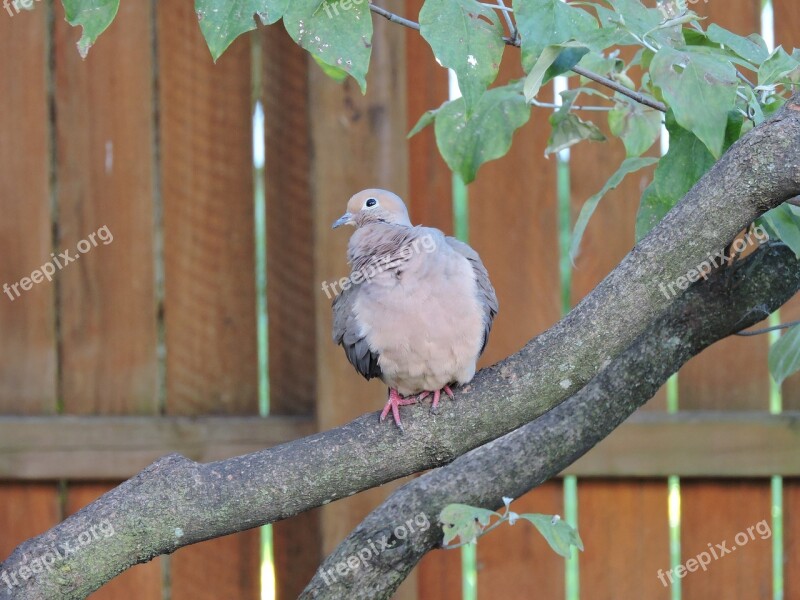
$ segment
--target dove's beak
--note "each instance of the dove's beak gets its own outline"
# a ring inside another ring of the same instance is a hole
[[[333,223],[332,228],[334,229],[339,227],[345,225],[353,224],[353,215],[348,212],[343,215],[337,220]]]

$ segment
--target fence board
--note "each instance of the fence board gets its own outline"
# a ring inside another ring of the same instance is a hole
[[[0,61],[0,83],[5,94],[6,109],[0,112],[0,165],[0,208],[3,216],[0,223],[0,284],[13,285],[48,260],[52,249],[52,231],[50,211],[50,141],[49,110],[45,84],[48,78],[47,33],[47,8],[38,5],[36,10],[0,19],[0,44],[6,51],[7,60]],[[0,333],[4,342],[0,346],[0,410],[7,414],[54,413],[56,406],[55,285],[43,281],[28,291],[20,289],[18,298],[11,289],[0,297]]]
[[[681,370],[679,380],[679,402],[682,410],[767,410],[769,405],[769,384],[767,364],[768,339],[765,335],[754,338],[729,338],[716,344],[693,359]],[[714,481],[683,482],[681,489],[681,533],[683,562],[694,556],[710,543],[716,543],[771,515],[771,496],[768,481],[737,484]],[[684,599],[689,600],[717,595],[719,589],[726,589],[726,598],[742,598],[765,597],[771,588],[771,544],[761,542],[738,551],[713,564],[708,571],[688,574],[683,581]],[[760,2],[756,0],[737,0],[723,3],[694,4],[696,12],[709,17],[707,23],[715,22],[741,35],[760,31]]]
[[[617,482],[580,480],[578,488],[579,510],[579,527],[586,549],[580,557],[580,586],[598,598],[612,598],[621,595],[621,589],[637,590],[633,595],[648,598],[665,597],[664,591],[651,580],[649,567],[657,564],[669,566],[668,525],[666,511],[666,482]],[[606,194],[593,215],[583,235],[580,251],[572,271],[571,301],[574,306],[610,273],[635,244],[635,226],[638,207],[642,193],[652,179],[653,167],[629,175],[617,188]],[[570,149],[570,165],[571,226],[575,223],[581,208],[588,198],[597,193],[624,160],[626,155],[623,143],[608,132],[607,113],[587,113],[583,118],[589,118],[605,132],[608,141],[604,143],[581,143]],[[664,411],[666,407],[666,394],[663,387],[640,411]],[[582,464],[603,458],[603,446],[588,453]],[[631,59],[629,50],[623,48],[624,57]],[[591,98],[591,104],[602,104],[597,98]],[[620,458],[627,457],[635,455],[626,451]],[[657,144],[649,153],[658,153]],[[645,554],[640,551],[643,547],[649,548]]]
[[[437,148],[433,128],[428,127],[407,141],[409,194],[407,203],[412,223],[435,227],[451,236],[454,231],[451,174]],[[424,112],[440,105],[449,98],[448,71],[437,63],[430,47],[417,31],[409,30],[405,32],[406,59],[407,119],[406,130],[410,131]],[[436,598],[442,600],[461,599],[461,552],[445,551],[434,551],[425,556],[416,569],[419,598]],[[406,0],[404,14],[415,20],[425,0]]]
[[[313,222],[310,175],[308,92],[308,54],[293,42],[281,26],[265,28],[263,36],[264,88],[266,161],[267,301],[269,316],[270,414],[301,414],[313,417],[316,405],[316,380],[308,375],[316,370],[315,296],[319,291],[314,276],[313,250]],[[296,598],[311,579],[321,560],[320,510],[314,510],[273,525],[273,538],[278,598]]]
[[[564,593],[564,560],[554,552],[530,523],[521,521],[510,529],[506,526],[501,527],[479,540],[477,548],[478,596],[482,598],[562,598]],[[513,512],[522,513],[563,514],[563,487],[560,481],[546,482],[512,503]]]
[[[258,414],[253,204],[250,39],[246,36],[237,40],[215,66],[200,32],[192,5],[174,0],[165,0],[157,4],[164,215],[165,319],[167,354],[167,411],[171,414]],[[257,529],[179,550],[171,560],[172,600],[183,598],[258,598],[260,594],[259,573],[260,535]]]
[[[74,48],[81,31],[66,24],[61,4],[57,4],[54,47],[55,59],[56,142],[58,194],[58,250],[71,249],[105,226],[103,239],[76,263],[59,274],[62,395],[66,412],[80,414],[152,414],[158,411],[157,310],[155,294],[153,194],[155,187],[152,153],[154,138],[151,40],[151,4],[143,3],[121,6],[117,18],[85,62]],[[156,597],[161,587],[160,560],[122,575],[96,593],[97,598]],[[72,513],[107,490],[109,486],[73,484],[66,491],[67,514]]]
[[[658,579],[658,569],[668,569],[670,564],[669,547],[669,530],[667,516],[667,485],[665,480],[617,481],[583,479],[578,483],[580,532],[586,551],[580,555],[581,589],[594,600],[623,598],[652,599],[668,599],[671,593]]]
[[[74,48],[81,31],[65,23],[62,6],[57,3],[55,34],[55,82],[58,201],[58,251],[69,250],[77,256],[76,245],[101,228],[106,226],[114,241],[95,239],[98,245],[59,273],[62,392],[65,412],[82,414],[103,413],[152,413],[158,410],[157,385],[157,310],[154,288],[153,129],[151,37],[151,11],[147,2],[122,6],[113,24],[84,62]]]
[[[790,54],[793,48],[800,48],[800,6],[795,0],[773,0],[775,28],[775,43],[783,46]],[[800,374],[796,374],[785,381],[783,388],[783,403],[784,409],[793,410],[800,409]],[[781,321],[786,322],[800,320],[800,294],[788,303],[781,311]]]
[[[501,159],[484,165],[469,190],[470,243],[480,254],[497,292],[500,307],[481,365],[492,364],[519,350],[527,341],[556,322],[561,315],[556,177],[555,162],[542,159],[549,134],[548,115],[544,110],[533,109],[530,121],[515,135],[509,154]],[[478,547],[478,564],[497,566],[512,556],[530,556],[535,550],[540,559],[515,573],[519,576],[512,583],[522,589],[563,590],[563,560],[538,552],[539,545],[528,536],[519,536],[510,541],[503,535],[494,534],[481,540]],[[518,499],[519,505],[537,507],[535,512],[563,512],[556,491],[562,489],[559,483],[537,491]],[[479,570],[478,582],[479,590],[510,589],[505,569],[486,568]],[[501,68],[498,82],[521,76],[517,56],[509,56]]]
[[[784,598],[791,599],[800,597],[800,478],[784,479],[783,515],[784,521]]]
[[[0,214],[0,283],[13,285],[47,260],[52,249],[50,166],[51,162],[49,111],[46,83],[49,78],[48,57],[48,6],[37,5],[36,10],[0,18],[0,48],[5,59],[0,62],[0,86],[4,91],[5,108],[0,113]],[[56,376],[55,285],[44,282],[27,291],[20,290],[20,296],[12,301],[4,292],[0,301],[0,412],[7,414],[53,414],[57,409]],[[52,527],[60,518],[57,489],[52,483],[34,484],[0,483],[0,561],[4,560],[19,543]],[[9,584],[0,579],[0,589]]]

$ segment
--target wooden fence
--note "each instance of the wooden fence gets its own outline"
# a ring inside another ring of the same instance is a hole
[[[349,81],[339,85],[326,78],[277,26],[238,39],[216,65],[211,63],[190,0],[123,1],[119,16],[83,62],[74,48],[80,32],[66,25],[60,3],[51,0],[13,17],[0,14],[0,85],[5,95],[0,121],[0,281],[11,284],[104,226],[114,236],[13,300],[0,296],[0,558],[165,453],[177,450],[198,461],[232,456],[336,426],[379,406],[383,386],[361,380],[330,340],[330,302],[318,286],[345,273],[346,234],[329,230],[351,193],[369,185],[389,188],[408,198],[413,220],[453,232],[452,182],[429,130],[407,142],[405,135],[421,113],[448,98],[447,78],[418,34],[378,20],[366,97]],[[772,391],[766,367],[767,338],[726,339],[690,362],[680,373],[676,390],[681,413],[667,416],[663,391],[636,417],[568,471],[576,476],[579,526],[586,547],[577,564],[581,599],[669,598],[656,573],[669,568],[678,535],[681,562],[763,520],[780,525],[773,505],[782,497],[782,560],[785,598],[800,598],[800,484],[800,434],[800,378],[794,377],[783,386],[783,416],[769,414]],[[502,306],[483,364],[499,361],[555,322],[562,312],[556,163],[542,158],[548,132],[547,113],[540,109],[516,136],[509,156],[484,167],[469,189],[469,236],[491,273]],[[252,531],[188,547],[130,570],[97,592],[94,598],[260,598],[260,532]],[[386,485],[273,526],[277,598],[295,598],[326,554],[393,488]],[[529,530],[517,526],[482,538],[477,550],[478,592],[482,598],[563,598],[566,590],[565,563]],[[636,205],[648,176],[632,177],[602,203],[586,232],[583,251],[572,274],[572,302],[589,292],[632,246]],[[681,581],[683,598],[770,599],[776,568],[771,540],[757,540]],[[396,597],[460,599],[462,570],[459,552],[429,553]],[[582,201],[598,190],[624,157],[617,144],[573,148],[569,164],[573,220]],[[742,35],[760,30],[760,0],[704,0],[692,8]],[[258,417],[265,394],[259,366],[257,250],[265,238],[268,321],[269,418]],[[251,118],[255,101],[263,102],[266,118],[266,214],[256,214]],[[565,493],[560,478],[517,500],[517,510],[564,514]],[[799,45],[800,6],[792,0],[775,0],[776,40],[790,47]],[[680,528],[669,530],[668,475],[680,475]],[[406,0],[403,14],[417,15],[423,0]],[[785,319],[800,318],[800,301],[782,310]],[[786,476],[776,495],[774,475]],[[266,237],[255,225],[266,219]]]

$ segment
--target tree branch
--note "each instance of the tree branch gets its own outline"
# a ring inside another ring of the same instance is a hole
[[[408,482],[368,515],[324,562],[299,598],[388,599],[412,569],[427,552],[441,545],[442,533],[437,516],[448,503],[462,503],[494,510],[501,508],[503,496],[517,498],[562,471],[597,444],[656,393],[669,376],[706,347],[743,327],[751,326],[763,318],[763,313],[776,310],[800,289],[800,262],[787,246],[764,246],[737,265],[732,277],[724,270],[717,271],[710,279],[689,289],[623,353],[578,393],[542,417],[505,436],[461,456],[452,463]],[[351,555],[365,559],[354,568],[346,563]],[[372,552],[368,540],[377,548],[390,546],[378,554]],[[393,532],[402,528],[404,539],[397,538]],[[337,563],[348,566],[337,573]],[[426,522],[434,526],[422,528]]]
[[[626,96],[639,103],[663,112],[667,111],[666,105],[641,93],[632,90],[613,80],[583,68],[576,65],[571,70],[575,73],[601,84],[621,94]],[[388,19],[389,21],[419,31],[420,27],[419,23],[409,20],[376,5],[370,4],[370,10],[375,13]],[[521,42],[518,36],[514,32],[510,37],[504,38],[505,43],[510,46],[519,47]]]
[[[112,537],[96,540],[59,560],[56,568],[37,573],[9,591],[0,585],[0,599],[82,598],[127,568],[183,546],[273,522],[403,476],[442,465],[537,418],[573,395],[627,348],[672,301],[658,287],[674,282],[727,244],[761,214],[800,193],[800,97],[793,98],[772,118],[738,140],[687,195],[570,314],[508,359],[477,374],[473,382],[458,391],[459,400],[434,417],[421,405],[404,410],[405,435],[393,427],[379,426],[375,412],[342,427],[242,457],[201,465],[175,455],[165,457],[47,532],[20,545],[0,569],[16,573],[33,558],[41,557],[56,544],[73,540],[107,520],[117,533]],[[398,444],[403,444],[403,453],[395,452]]]

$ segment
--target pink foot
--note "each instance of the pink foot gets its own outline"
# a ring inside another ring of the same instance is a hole
[[[453,392],[449,386],[444,386],[441,390],[429,391],[425,391],[421,393],[417,396],[417,401],[421,401],[428,397],[429,395],[433,394],[433,398],[432,402],[431,411],[435,413],[438,409],[439,402],[442,390],[451,400],[455,400],[455,396]]]
[[[391,409],[391,411],[396,424],[402,431],[404,429],[400,419],[399,410],[399,406],[412,405],[417,402],[417,398],[403,398],[396,389],[390,388],[387,402],[380,416],[380,421],[383,422]]]

